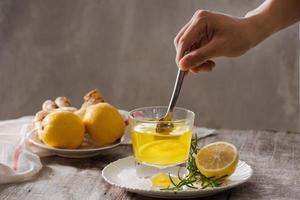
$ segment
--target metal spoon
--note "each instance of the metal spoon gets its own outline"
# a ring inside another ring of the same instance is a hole
[[[175,107],[178,97],[180,93],[181,87],[183,83],[184,78],[187,72],[188,71],[183,71],[179,69],[177,75],[173,91],[168,107],[167,111],[164,117],[159,120],[159,123],[157,123],[156,130],[157,133],[169,133],[173,130],[174,126],[175,125],[171,122],[173,115],[173,111]],[[189,53],[193,50],[196,49],[199,44],[195,42],[193,45],[191,45],[189,49],[184,52],[184,56],[185,55]]]
[[[178,70],[177,76],[173,91],[168,107],[167,111],[164,117],[159,120],[160,121],[157,125],[156,128],[156,132],[161,133],[167,133],[171,132],[174,127],[174,125],[171,121],[173,115],[173,111],[177,101],[185,75],[187,73],[186,71]]]

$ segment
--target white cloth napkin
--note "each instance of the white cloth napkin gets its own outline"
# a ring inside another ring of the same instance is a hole
[[[42,169],[42,165],[40,161],[40,157],[48,156],[52,154],[46,150],[37,147],[32,145],[28,140],[28,135],[30,134],[30,130],[29,125],[33,118],[33,116],[28,116],[17,119],[11,120],[0,121],[0,184],[8,183],[17,182],[23,181],[31,179]],[[196,134],[199,138],[201,138],[214,134],[214,130],[212,129],[201,128],[195,127],[192,134]],[[124,138],[123,144],[131,144],[131,142],[128,129],[126,131]]]
[[[32,120],[32,116],[28,116],[13,120],[0,121],[0,184],[14,182],[22,181],[30,179],[39,172],[42,167],[39,156],[39,150],[32,149],[27,139],[28,129],[28,123]]]

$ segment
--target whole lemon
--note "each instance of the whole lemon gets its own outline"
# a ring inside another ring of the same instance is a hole
[[[116,108],[111,105],[107,103],[99,103],[88,107],[84,115],[83,120],[86,127],[88,133],[91,137],[97,144],[102,146],[104,145],[108,145],[113,143],[117,140],[122,137],[125,129],[125,123],[121,115]]]
[[[83,123],[81,119],[77,115],[72,112],[66,111],[59,111],[48,114],[43,120],[42,123],[42,131],[40,135],[42,141],[49,146],[59,148],[69,148],[71,149],[78,148],[81,144],[83,140],[85,132],[85,128]]]

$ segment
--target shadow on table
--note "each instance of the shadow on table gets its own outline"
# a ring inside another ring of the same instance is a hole
[[[198,199],[205,200],[226,200],[230,199],[231,191],[230,189],[229,191],[225,191],[217,194],[215,195],[204,197],[189,198],[185,200],[194,200]],[[140,195],[128,192],[128,193],[131,198],[131,200],[155,200],[159,198],[146,197],[141,195]]]
[[[107,150],[105,150],[98,155],[93,157],[85,158],[67,158],[56,156],[46,157],[41,159],[43,166],[46,166],[50,164],[57,164],[65,166],[70,166],[75,167],[79,169],[82,169],[97,168],[101,170],[107,165],[112,162],[121,158],[128,157],[126,156],[132,155],[131,147],[127,145],[122,145],[115,148]]]

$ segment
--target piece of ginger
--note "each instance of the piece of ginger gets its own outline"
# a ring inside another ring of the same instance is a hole
[[[79,110],[75,112],[78,115],[82,117],[84,117],[83,116],[85,112],[87,107],[93,105],[104,102],[104,99],[102,94],[98,89],[94,89],[90,91],[83,97],[84,102]]]

